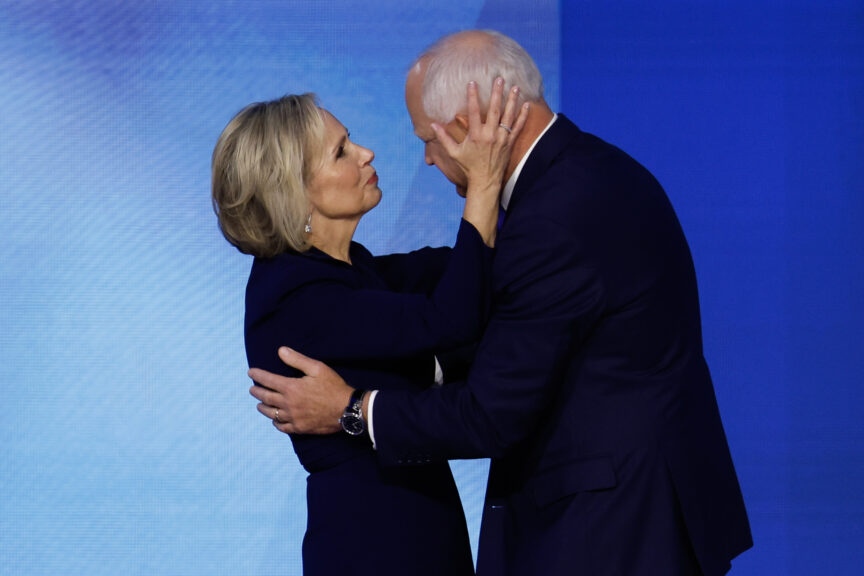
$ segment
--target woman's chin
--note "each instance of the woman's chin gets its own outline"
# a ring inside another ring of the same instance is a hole
[[[367,208],[364,211],[361,216],[364,215],[375,208],[380,202],[382,196],[380,190],[379,190],[377,195],[373,198],[371,198]]]
[[[376,187],[376,193],[375,193],[373,202],[370,208],[370,210],[375,207],[379,204],[381,200],[383,195],[381,189]]]

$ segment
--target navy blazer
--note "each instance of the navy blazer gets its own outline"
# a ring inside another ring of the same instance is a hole
[[[560,114],[527,160],[516,186],[495,248],[493,311],[467,382],[421,393],[382,391],[376,399],[373,416],[379,460],[390,465],[446,459],[493,456],[481,531],[478,574],[707,574],[725,574],[732,558],[752,545],[750,529],[703,353],[696,279],[689,249],[671,204],[652,175],[624,152],[581,130]]]
[[[492,253],[472,226],[463,220],[453,249],[425,249],[409,254],[373,257],[362,245],[351,243],[351,266],[313,248],[304,253],[288,252],[269,259],[255,258],[247,285],[245,331],[248,364],[287,375],[297,375],[277,358],[278,346],[287,345],[328,363],[350,383],[359,388],[422,390],[433,384],[434,368],[433,353],[458,347],[478,338],[490,308]],[[299,460],[310,473],[307,484],[308,525],[303,544],[304,575],[342,574],[397,575],[474,574],[465,518],[449,466],[443,462],[413,469],[381,469],[367,439],[340,433],[323,436],[292,435],[291,440]],[[430,546],[437,551],[429,556]]]

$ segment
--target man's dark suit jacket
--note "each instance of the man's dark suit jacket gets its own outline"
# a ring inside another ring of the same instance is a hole
[[[250,365],[293,376],[297,375],[277,358],[278,346],[290,346],[328,362],[347,380],[362,388],[421,390],[433,384],[434,366],[433,353],[475,341],[488,317],[492,252],[469,223],[462,221],[454,249],[425,249],[409,254],[374,257],[360,244],[351,243],[351,266],[313,248],[303,253],[288,252],[269,259],[256,258],[247,284],[245,329],[246,349]],[[473,576],[473,564],[465,520],[456,486],[446,461],[415,468],[387,468],[380,466],[367,437],[342,434],[290,436],[299,460],[309,472],[307,483],[308,526],[302,546],[305,576],[357,575]]]
[[[517,182],[497,242],[493,273],[494,290],[493,311],[467,382],[420,393],[383,391],[376,397],[373,416],[379,459],[386,464],[426,463],[448,458],[492,457],[480,542],[478,574],[553,574],[630,575],[722,574],[728,571],[731,559],[752,545],[748,521],[703,353],[696,279],[688,244],[664,191],[649,172],[622,151],[581,130],[560,114],[530,155]]]

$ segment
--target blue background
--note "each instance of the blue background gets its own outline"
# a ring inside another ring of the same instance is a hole
[[[306,479],[287,440],[255,411],[247,380],[242,338],[243,292],[251,260],[232,249],[219,235],[209,199],[209,154],[223,126],[245,103],[310,90],[351,130],[353,139],[373,149],[385,199],[359,227],[356,238],[378,254],[452,242],[462,204],[440,173],[425,166],[402,101],[404,73],[418,51],[446,32],[475,27],[494,27],[518,39],[535,57],[546,80],[548,100],[583,128],[617,144],[654,172],[675,204],[693,251],[700,284],[706,352],[752,523],[757,546],[734,563],[733,574],[864,574],[864,391],[864,264],[864,5],[853,1],[589,1],[509,0],[385,1],[3,2],[0,13],[0,574],[298,574]],[[475,545],[487,462],[454,462]]]

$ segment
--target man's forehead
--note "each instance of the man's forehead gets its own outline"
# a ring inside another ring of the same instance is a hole
[[[422,86],[425,73],[426,64],[425,60],[421,59],[411,69],[406,80],[406,103],[408,110],[414,129],[414,134],[423,141],[428,141],[434,138],[434,133],[430,125],[432,121],[426,114],[423,106],[422,95]]]
[[[428,121],[426,123],[414,121],[412,117],[412,122],[414,129],[414,135],[425,142],[434,139],[434,132],[431,128]]]
[[[409,113],[415,135],[422,140],[427,140],[434,136],[434,132],[431,128],[431,119],[427,117],[423,111],[410,107],[409,108]]]

